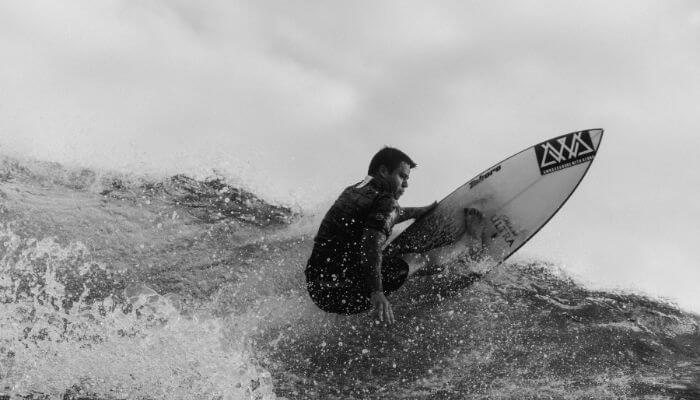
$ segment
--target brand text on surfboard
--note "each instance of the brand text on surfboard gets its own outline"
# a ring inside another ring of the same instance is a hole
[[[492,174],[501,170],[501,165],[499,165],[495,167],[482,174],[481,174],[476,178],[469,182],[469,185],[470,189],[471,189],[492,175]]]

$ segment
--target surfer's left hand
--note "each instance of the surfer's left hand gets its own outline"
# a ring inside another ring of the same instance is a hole
[[[371,293],[371,301],[376,311],[378,317],[381,322],[385,322],[385,321],[389,324],[395,323],[395,318],[391,306],[389,302],[382,291],[376,291]]]

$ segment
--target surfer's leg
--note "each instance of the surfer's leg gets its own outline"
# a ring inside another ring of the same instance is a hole
[[[451,244],[434,249],[422,254],[414,253],[407,254],[400,256],[409,264],[409,277],[415,274],[420,275],[430,275],[442,272],[444,266],[455,261],[461,256],[467,253],[471,250],[480,248],[483,244],[483,234],[484,226],[482,213],[475,209],[469,208],[465,208],[465,221],[466,229],[458,239]]]
[[[313,302],[322,310],[329,313],[344,315],[350,315],[355,314],[369,310],[372,306],[368,295],[363,292],[364,288],[340,285],[335,287],[323,287],[327,285],[313,283],[308,285],[309,294]]]
[[[428,252],[422,254],[414,253],[402,255],[401,257],[409,266],[409,276],[416,275],[432,275],[442,272],[445,265],[455,261],[468,250],[463,238],[449,245],[434,249]]]

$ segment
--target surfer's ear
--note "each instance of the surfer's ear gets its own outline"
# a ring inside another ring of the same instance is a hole
[[[385,177],[391,174],[387,166],[382,164],[381,166],[380,164],[378,171],[380,176]]]

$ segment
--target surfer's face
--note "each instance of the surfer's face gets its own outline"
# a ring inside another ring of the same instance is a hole
[[[390,172],[384,166],[380,167],[380,174],[384,180],[388,182],[395,199],[398,200],[408,186],[408,181],[410,173],[410,166],[405,162],[401,162],[399,166],[394,171]]]

